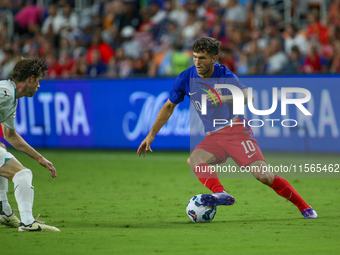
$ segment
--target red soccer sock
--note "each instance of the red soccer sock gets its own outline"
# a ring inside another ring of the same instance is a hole
[[[214,193],[218,192],[225,191],[218,178],[218,176],[216,172],[211,172],[211,169],[208,164],[204,163],[202,163],[195,167],[194,171],[197,176],[199,180],[203,185],[209,189]]]
[[[271,188],[279,195],[285,198],[291,202],[298,207],[299,210],[302,211],[310,207],[302,198],[295,189],[291,186],[289,182],[283,178],[282,178],[277,175],[276,174],[274,180],[270,188]]]

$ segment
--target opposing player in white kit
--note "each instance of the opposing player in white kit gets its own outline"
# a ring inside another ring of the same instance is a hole
[[[11,227],[18,227],[18,232],[43,231],[60,231],[58,228],[47,225],[34,219],[32,212],[34,193],[34,189],[32,185],[32,172],[21,164],[11,153],[7,152],[5,145],[0,142],[0,223],[4,224]],[[11,79],[0,81],[0,120],[5,140],[18,150],[23,152],[34,159],[41,165],[45,167],[51,172],[52,178],[56,178],[56,170],[51,162],[45,158],[24,141],[20,135],[16,133],[14,123],[17,105],[17,99],[24,96],[28,97],[32,97],[40,86],[39,83],[48,68],[44,60],[37,58],[21,58],[15,65]],[[18,206],[21,222],[12,211],[7,199],[8,185],[8,179],[14,182],[14,193]]]

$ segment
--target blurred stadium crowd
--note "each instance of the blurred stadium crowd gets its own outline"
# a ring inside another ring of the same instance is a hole
[[[240,75],[314,73],[336,73],[340,71],[340,0],[171,0],[72,0],[54,0],[35,2],[37,0],[0,0],[0,78],[8,78],[18,56],[39,54],[45,57],[50,67],[48,78],[97,77],[119,78],[141,76],[153,77],[158,76],[175,76],[193,64],[190,47],[197,38],[204,36],[210,36],[222,41],[219,63],[225,65],[232,71]]]

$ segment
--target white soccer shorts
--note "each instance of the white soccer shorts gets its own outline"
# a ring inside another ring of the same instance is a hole
[[[14,156],[5,149],[2,147],[0,147],[0,167],[1,167],[10,159],[14,157]]]

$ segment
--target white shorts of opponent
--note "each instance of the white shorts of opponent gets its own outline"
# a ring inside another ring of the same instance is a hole
[[[1,167],[9,160],[14,157],[14,156],[10,153],[4,148],[0,146],[0,167]]]

